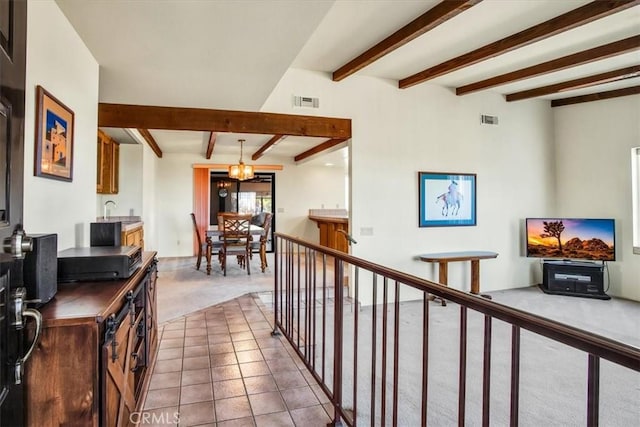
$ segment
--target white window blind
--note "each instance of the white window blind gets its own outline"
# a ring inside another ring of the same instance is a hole
[[[238,195],[238,212],[242,214],[252,214],[256,213],[256,192],[240,192]]]

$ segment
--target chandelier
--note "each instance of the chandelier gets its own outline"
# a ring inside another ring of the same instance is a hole
[[[239,163],[235,165],[230,165],[228,168],[228,177],[242,181],[243,180],[250,179],[254,177],[254,169],[252,165],[246,165],[243,161],[243,143],[246,141],[243,139],[239,139],[241,147]]]

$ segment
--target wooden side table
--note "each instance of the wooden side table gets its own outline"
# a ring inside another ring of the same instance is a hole
[[[473,294],[479,294],[480,287],[479,282],[479,261],[482,259],[489,259],[498,257],[498,253],[489,251],[463,251],[459,252],[431,253],[419,255],[419,259],[424,262],[437,262],[439,266],[439,281],[443,286],[448,286],[448,262],[471,261],[471,283],[470,292]],[[447,303],[440,298],[443,306]],[[432,300],[437,297],[433,297]]]

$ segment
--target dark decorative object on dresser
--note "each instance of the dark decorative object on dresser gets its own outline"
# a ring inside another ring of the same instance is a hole
[[[90,225],[90,246],[121,246],[122,222],[119,221],[115,222],[108,222],[92,222]]]
[[[36,301],[37,306],[47,303],[53,298],[57,291],[57,234],[36,234],[31,236],[33,244],[33,250],[25,255],[23,267],[24,282],[27,290],[27,298],[32,301]]]

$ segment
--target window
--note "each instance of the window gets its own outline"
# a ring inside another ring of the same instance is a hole
[[[244,214],[255,214],[256,200],[256,192],[246,192],[240,191],[237,195],[238,199],[237,208],[237,212]]]
[[[632,148],[632,196],[633,218],[633,252],[640,255],[640,147]]]

